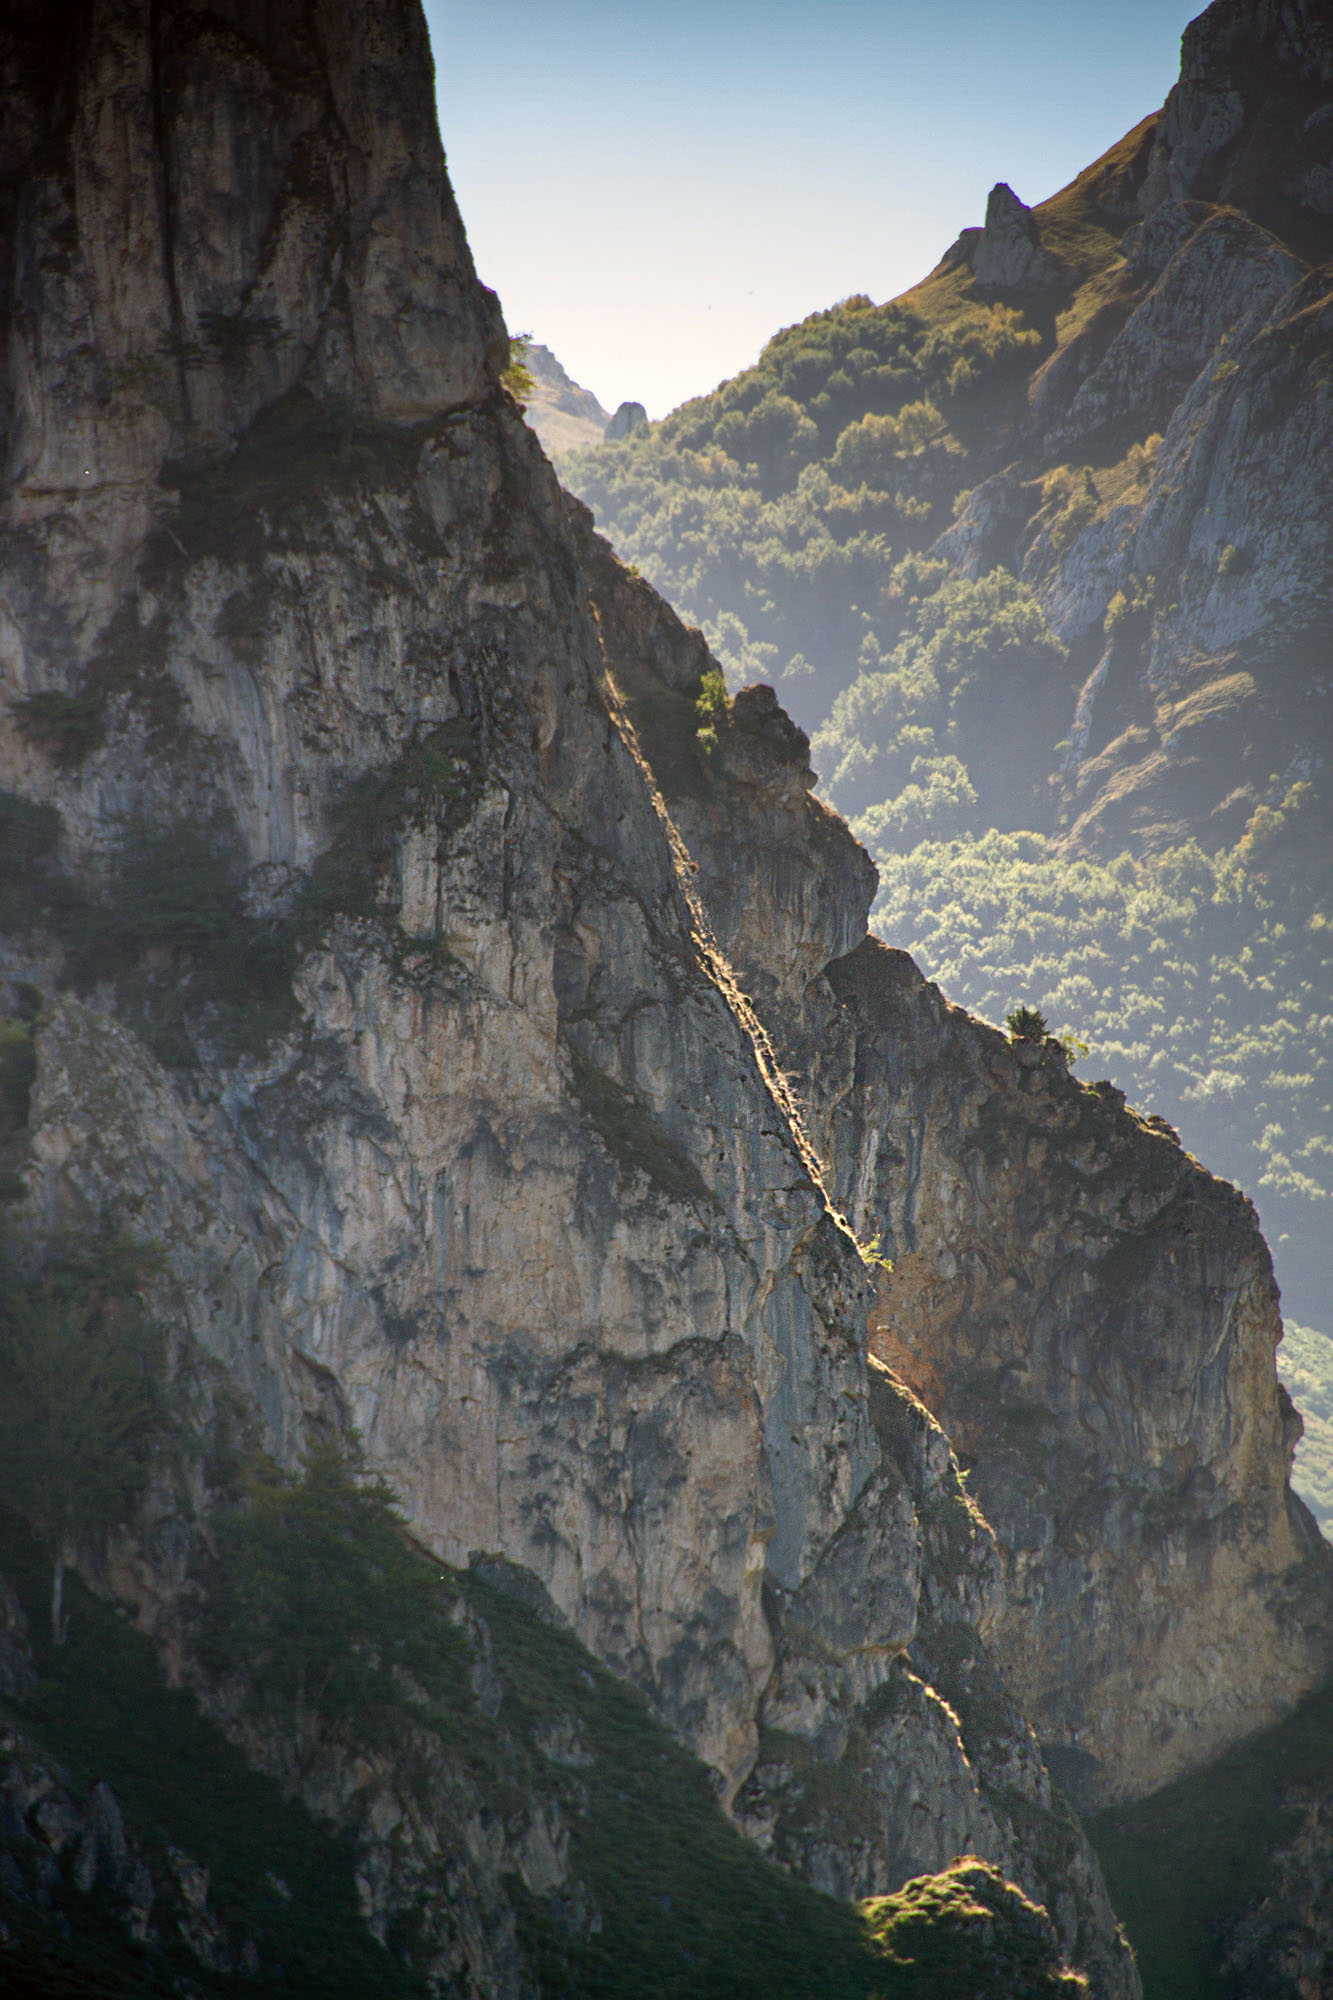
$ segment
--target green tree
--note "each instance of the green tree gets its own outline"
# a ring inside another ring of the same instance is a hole
[[[1005,1018],[1005,1025],[1012,1040],[1044,1040],[1049,1032],[1046,1016],[1039,1010],[1023,1004],[1010,1011]]]
[[[149,1250],[110,1236],[88,1250],[54,1250],[39,1278],[25,1280],[8,1270],[0,1274],[0,1497],[15,1514],[28,1521],[47,1551],[52,1569],[51,1626],[55,1645],[65,1639],[64,1572],[81,1538],[127,1521],[149,1482],[152,1460],[166,1428],[162,1335],[145,1317],[140,1293],[157,1260]]]
[[[221,1668],[246,1674],[263,1704],[274,1711],[311,1708],[333,1722],[354,1720],[362,1739],[386,1711],[402,1704],[398,1667],[428,1692],[452,1651],[443,1617],[452,1602],[435,1565],[409,1543],[393,1491],[381,1478],[362,1478],[356,1446],[322,1445],[311,1452],[298,1479],[263,1458],[250,1463],[242,1479],[242,1501],[218,1523],[219,1576],[213,1591],[208,1645]]]
[[[531,334],[526,332],[510,336],[508,363],[500,378],[503,386],[522,408],[535,396],[536,384],[528,364],[532,338]]]

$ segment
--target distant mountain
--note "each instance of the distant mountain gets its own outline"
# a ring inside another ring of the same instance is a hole
[[[995,1020],[1023,1001],[1090,1046],[1086,1073],[1110,1076],[1258,1199],[1291,1310],[1312,1327],[1326,1326],[1333,1150],[1330,660],[1333,655],[1333,36],[1327,4],[1220,0],[1185,33],[1180,82],[1165,104],[1055,197],[1031,211],[1003,184],[922,285],[885,306],[857,296],[774,336],[756,366],[623,443],[603,445],[561,468],[616,548],[705,631],[732,684],[767,679],[811,734],[822,790],[870,849],[882,874],[874,928],[914,953],[953,998]]]
[[[549,456],[602,442],[611,418],[593,393],[575,383],[549,348],[533,341],[526,346],[525,363],[534,384],[532,393],[524,398],[525,417]]]
[[[522,404],[526,419],[539,438],[548,456],[554,457],[608,440],[623,440],[648,422],[644,406],[636,401],[623,401],[610,416],[592,393],[575,383],[549,348],[530,340],[521,346],[525,365],[533,387],[523,393]]]

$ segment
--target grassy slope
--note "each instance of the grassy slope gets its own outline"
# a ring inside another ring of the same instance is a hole
[[[473,1575],[457,1581],[490,1628],[504,1700],[493,1723],[475,1709],[436,1718],[484,1803],[502,1814],[520,1810],[534,1783],[560,1800],[571,1829],[572,1866],[601,1911],[601,1928],[581,1935],[512,1881],[524,1947],[547,1996],[637,2000],[899,2000],[990,2000],[1080,1990],[1055,1968],[1036,1913],[995,1878],[962,1868],[856,1910],[791,1881],[735,1832],[719,1811],[707,1773],[651,1719],[641,1699],[595,1664],[574,1639]],[[133,1839],[159,1861],[170,1842],[210,1870],[212,1906],[234,1938],[255,1938],[262,1970],[251,1978],[208,1970],[171,1936],[147,1948],[129,1943],[108,1901],[67,1889],[57,1896],[67,1936],[33,1910],[5,1902],[12,1941],[1,1966],[7,1991],[58,2000],[144,2000],[178,1991],[183,1976],[208,2000],[229,1995],[418,2000],[423,1988],[400,1960],[374,1942],[358,1917],[351,1848],[246,1765],[186,1696],[163,1685],[150,1645],[111,1609],[73,1583],[71,1637],[63,1652],[40,1642],[45,1570],[12,1522],[0,1528],[0,1564],[22,1593],[38,1638],[40,1685],[27,1701],[0,1705],[66,1767],[77,1793],[104,1777],[120,1799]],[[563,1773],[533,1747],[554,1718],[570,1725],[580,1761]],[[291,1888],[290,1902],[272,1889],[271,1874]]]
[[[1249,2000],[1255,1989],[1246,1977],[1224,1969],[1223,1962],[1240,1914],[1276,1891],[1272,1875],[1255,1862],[1292,1842],[1301,1821],[1296,1795],[1322,1798],[1326,1816],[1333,1801],[1333,1691],[1330,1687],[1303,1705],[1289,1721],[1250,1740],[1202,1771],[1129,1808],[1114,1808],[1088,1824],[1088,1831],[1101,1860],[1113,1901],[1137,1954],[1147,2000]]]
[[[172,1994],[183,1975],[208,1999],[242,1990],[257,2000],[276,1994],[345,2000],[417,2000],[423,1989],[371,1938],[358,1914],[351,1847],[283,1797],[276,1783],[254,1772],[197,1709],[191,1696],[164,1685],[149,1642],[72,1579],[69,1641],[58,1651],[45,1640],[46,1572],[27,1539],[5,1520],[0,1545],[0,1566],[24,1599],[36,1643],[39,1684],[28,1700],[0,1706],[65,1767],[77,1796],[100,1778],[111,1784],[134,1836],[158,1859],[170,1842],[210,1871],[212,1904],[229,1926],[256,1938],[267,1973],[245,1981],[212,1972],[177,1941],[149,1949],[130,1942],[108,1902],[69,1890],[57,1900],[72,1933],[63,1940],[48,1922],[7,1902],[4,1913],[20,1944],[0,1969],[33,1994],[118,2000]],[[266,1880],[270,1872],[291,1888],[288,1902]]]

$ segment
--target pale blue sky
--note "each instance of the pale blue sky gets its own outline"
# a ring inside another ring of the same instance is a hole
[[[687,0],[649,9],[606,0],[427,1],[446,154],[480,273],[499,292],[510,327],[543,339],[608,408],[633,396],[656,416],[750,363],[772,331],[855,291],[888,299],[924,276],[963,226],[981,221],[989,186],[1003,178],[1030,204],[1048,197],[1162,100],[1176,75],[1180,34],[1201,0],[829,0],[817,7],[788,0]]]

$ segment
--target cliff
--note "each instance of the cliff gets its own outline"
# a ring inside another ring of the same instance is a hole
[[[1276,1717],[1327,1676],[1333,1656],[1333,1568],[1312,1518],[1287,1483],[1300,1423],[1272,1366],[1282,1329],[1269,1256],[1250,1203],[1191,1159],[1162,1120],[1139,1118],[1110,1085],[1078,1083],[1055,1039],[1015,1042],[949,1004],[905,956],[861,935],[875,877],[862,850],[812,793],[807,741],[761,688],[740,693],[720,723],[712,760],[688,732],[685,703],[646,671],[650,632],[611,626],[607,649],[731,960],[770,1031],[838,1206],[883,1259],[870,1344],[943,1423],[1001,1548],[1007,1586],[988,1638],[1062,1783],[1082,1808],[1150,1791]]]
[[[875,934],[910,951],[954,1000],[995,1021],[1024,1001],[1091,1047],[1090,1063],[1258,1201],[1291,1317],[1325,1334],[1330,1144],[1326,1004],[1330,992],[1328,578],[1332,558],[1328,362],[1333,273],[1327,139],[1333,105],[1326,6],[1217,3],[1185,33],[1180,81],[1166,103],[1054,196],[1029,208],[1004,184],[921,284],[884,304],[856,295],[774,335],[755,365],[621,445],[606,444],[561,466],[615,548],[708,634],[730,682],[771,681],[810,739],[823,797],[850,820],[882,871]]]
[[[1098,1993],[1138,1990],[1089,1849],[1055,1799],[1028,1727],[1005,1695],[979,1765],[955,1709],[904,1656],[925,1616],[946,1616],[970,1659],[998,1589],[990,1531],[963,1494],[948,1445],[902,1386],[867,1371],[867,1268],[828,1196],[767,1037],[715,945],[683,854],[607,676],[601,625],[643,615],[641,587],[617,571],[594,607],[581,563],[585,532],[499,382],[509,351],[496,304],[475,282],[433,131],[425,34],[417,7],[328,0],[291,32],[262,13],[117,3],[78,23],[33,7],[10,17],[2,49],[18,108],[7,139],[3,556],[6,1014],[16,1064],[4,1135],[20,1282],[114,1328],[104,1280],[73,1294],[61,1243],[136,1240],[162,1262],[150,1292],[191,1453],[164,1456],[119,1540],[88,1530],[65,1553],[132,1612],[236,1744],[355,1843],[360,1910],[381,1936],[425,1894],[423,1964],[436,1990],[519,1991],[529,1977],[504,1941],[578,1899],[539,1791],[499,1835],[460,1816],[460,1772],[397,1725],[387,1752],[297,1706],[277,1734],[249,1717],[246,1663],[220,1682],[205,1631],[223,1518],[246,1514],[241,1446],[293,1473],[353,1431],[445,1576],[500,1570],[648,1703],[734,1800],[782,1735],[780,1858],[861,1896],[976,1852],[1029,1883]],[[858,1730],[876,1742],[856,1828],[809,1821],[789,1758],[836,1759]],[[474,1666],[468,1730],[533,1728],[487,1678],[487,1636],[460,1607]],[[700,645],[656,609],[664,660],[701,664]],[[94,1838],[71,1806],[70,1855]],[[71,1792],[53,1765],[33,1796]]]
[[[1269,781],[1265,760],[1289,777],[1329,735],[1309,657],[1326,620],[1330,452],[1328,399],[1320,357],[1328,349],[1333,218],[1326,145],[1333,67],[1327,10],[1315,0],[1286,9],[1226,0],[1202,13],[1183,36],[1181,76],[1160,116],[1082,177],[1100,215],[1126,223],[1118,257],[1078,288],[1067,278],[1057,343],[1033,376],[1010,443],[1033,468],[1089,464],[1098,495],[1080,519],[1056,520],[1070,495],[1028,484],[1020,497],[1012,466],[980,484],[938,548],[972,574],[1002,558],[1037,592],[1073,666],[1087,664],[1068,719],[1061,799],[1071,842],[1115,852],[1115,842],[1184,822],[1210,844],[1240,833]],[[1135,487],[1112,495],[1109,468],[1149,437],[1154,457]],[[1141,612],[1119,628],[1105,616],[1118,591]],[[1023,289],[990,282],[999,300]],[[1056,235],[1061,198],[1047,205]],[[983,258],[990,223],[971,256]]]
[[[5,1153],[19,1327],[54,1298],[115,1329],[116,1295],[104,1273],[73,1290],[74,1243],[139,1241],[182,1434],[109,1536],[88,1530],[68,1552],[138,1623],[232,1744],[350,1842],[359,1915],[439,1992],[523,1993],[551,1955],[598,1952],[595,1840],[637,1856],[659,1795],[624,1746],[642,1709],[706,1762],[735,1821],[786,1870],[842,1898],[908,1897],[865,1923],[922,1922],[941,1949],[967,1895],[996,1992],[1021,1945],[1046,1987],[1130,1996],[1139,1989],[1094,1859],[1031,1727],[1051,1741],[1088,1797],[1131,1793],[1268,1718],[1328,1669],[1328,1580],[1285,1484],[1288,1436],[1270,1360],[1279,1323],[1253,1216],[1166,1140],[955,1012],[864,934],[874,871],[810,788],[805,741],[763,690],[710,708],[706,647],[596,541],[499,382],[509,350],[496,305],[476,284],[434,136],[423,25],[415,5],[323,0],[294,39],[262,13],[118,3],[78,34],[35,7],[3,31],[19,105],[2,187],[15,248],[5,281],[4,800]],[[211,1627],[246,1523],[289,1520],[284,1564],[332,1518],[378,1534],[358,1617],[398,1575],[400,1532],[331,1460],[352,1435],[400,1500],[418,1568],[438,1585],[419,1654],[385,1654],[391,1619],[371,1617],[344,1651],[389,1716],[372,1736],[296,1678],[280,1727],[260,1698],[282,1657],[235,1659]],[[54,1725],[21,1801],[20,1878],[34,1881],[32,1811],[58,1795],[68,1858],[121,1850],[107,1800],[80,1797]],[[693,1799],[680,1844],[731,1839],[778,1912],[789,1883]],[[967,1853],[1013,1877],[1055,1929],[986,1871],[905,1892]],[[1148,1719],[1125,1708],[1130,1642],[1140,1646]],[[16,1697],[32,1702],[31,1662],[14,1639]],[[171,1859],[153,1894],[190,1900]]]

